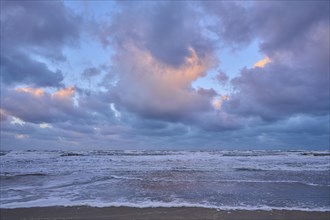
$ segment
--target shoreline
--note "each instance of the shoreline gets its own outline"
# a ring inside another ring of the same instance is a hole
[[[8,209],[0,208],[0,216],[2,220],[27,219],[46,219],[50,220],[54,219],[93,219],[97,220],[110,219],[126,220],[133,219],[137,220],[148,219],[169,220],[186,219],[197,220],[201,219],[210,220],[217,219],[222,220],[239,220],[260,220],[258,219],[279,220],[330,220],[330,211],[306,211],[284,210],[272,210],[268,211],[262,210],[220,210],[209,208],[179,207],[167,208],[144,208],[122,207],[104,207],[100,208],[87,206],[72,206],[68,207],[60,206],[53,206],[49,207],[16,208]]]

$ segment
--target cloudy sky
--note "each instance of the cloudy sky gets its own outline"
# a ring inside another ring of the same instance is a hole
[[[1,149],[205,149],[329,149],[329,1],[296,1],[216,2],[212,1],[202,2],[195,1],[187,2],[114,2],[86,1],[1,1]]]

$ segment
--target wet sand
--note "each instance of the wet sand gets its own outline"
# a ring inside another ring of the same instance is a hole
[[[223,220],[294,220],[330,220],[330,212],[315,212],[293,211],[234,211],[219,211],[214,209],[200,208],[141,208],[119,207],[98,208],[83,206],[78,206],[74,207],[49,207],[5,209],[0,209],[0,220],[33,219],[38,220],[45,219],[49,220],[62,219],[60,220],[69,219],[110,220],[181,220],[212,220],[216,219]]]

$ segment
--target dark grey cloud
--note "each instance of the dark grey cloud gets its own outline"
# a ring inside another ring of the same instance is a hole
[[[312,29],[316,26],[322,24],[329,26],[329,1],[303,1],[305,2],[295,1],[286,2],[280,1],[272,1],[270,2],[260,2],[256,3],[253,12],[253,21],[255,28],[262,40],[260,48],[267,53],[272,53],[272,51],[286,50],[299,51],[304,41],[308,41],[311,36]]]
[[[1,77],[4,83],[8,84],[23,83],[38,86],[59,86],[64,77],[60,69],[54,72],[50,70],[45,62],[35,58],[35,55],[40,56],[51,62],[66,60],[62,49],[67,46],[79,45],[80,27],[81,19],[75,15],[64,6],[62,2],[52,1],[5,1],[1,3],[1,34]]]
[[[260,117],[266,120],[275,120],[299,113],[320,115],[329,114],[329,84],[325,82],[323,78],[317,78],[316,74],[313,70],[299,69],[292,69],[286,66],[280,66],[275,64],[271,64],[266,69],[246,69],[242,71],[240,76],[234,79],[232,83],[237,92],[232,95],[229,101],[224,103],[225,110],[231,112],[242,115]],[[327,74],[327,70],[324,70],[323,74]]]
[[[140,136],[153,137],[161,136],[162,137],[168,136],[173,138],[182,136],[188,133],[188,127],[182,124],[178,124],[173,123],[169,124],[164,128],[152,129],[154,130],[148,129],[144,129],[138,132],[139,137]]]
[[[1,141],[3,149],[14,149],[12,148],[23,146],[28,149],[57,149],[80,148],[85,146],[79,143],[81,140],[88,141],[94,138],[95,134],[93,128],[88,127],[84,127],[70,123],[65,122],[61,123],[51,124],[51,127],[41,128],[39,124],[28,123],[28,122],[23,125],[12,124],[8,121],[1,124],[2,128],[1,133]]]
[[[235,49],[239,49],[243,46],[248,45],[256,36],[252,13],[253,7],[246,2],[236,1],[226,2],[228,1],[202,1],[200,6],[204,9],[210,20],[215,20],[215,22],[210,23],[208,26],[208,30],[216,34],[219,38],[218,44],[223,47],[230,47]]]
[[[51,129],[40,129],[39,125],[27,124],[23,126],[10,124],[11,123],[2,124],[1,141],[3,149],[8,149],[19,148],[23,146],[34,149],[121,149],[172,149],[180,150],[207,149],[266,149],[311,149],[315,150],[320,149],[327,149],[329,142],[328,136],[329,126],[323,122],[329,119],[326,117],[308,117],[302,115],[271,124],[266,124],[262,126],[249,127],[237,130],[224,130],[220,132],[211,132],[192,127],[185,128],[181,125],[178,127],[169,126],[168,128],[178,129],[176,133],[171,133],[171,129],[167,129],[169,133],[163,133],[166,129],[158,130],[153,134],[148,130],[134,130],[124,126],[99,126],[100,130],[89,131],[91,133],[80,133],[79,128],[81,125],[67,127],[67,131],[56,125]],[[28,135],[26,138],[18,139],[14,137],[18,134]]]
[[[10,84],[17,82],[33,85],[42,86],[60,86],[63,79],[64,78],[62,73],[59,69],[55,72],[49,70],[46,64],[32,59],[28,56],[21,53],[14,54],[8,55],[3,53],[0,58],[1,66],[1,78],[3,83]]]
[[[27,52],[32,52],[46,56],[55,59],[63,59],[65,58],[62,52],[62,48],[67,45],[78,45],[80,36],[80,28],[82,20],[71,11],[65,7],[62,2],[54,1],[5,1],[1,3],[1,39],[1,45],[7,53],[14,49],[19,50],[23,50]]]
[[[203,56],[206,52],[210,52],[210,41],[202,35],[202,28],[197,19],[197,13],[192,6],[195,4],[187,4],[184,2],[170,2],[159,4],[147,19],[151,21],[148,28],[148,32],[146,38],[146,46],[150,51],[154,57],[168,64],[177,66],[183,64],[186,57],[189,57],[191,53],[190,48],[194,48],[199,56]]]
[[[218,74],[215,76],[215,80],[217,81],[222,85],[224,85],[228,82],[229,78],[225,72],[221,70],[220,70]]]
[[[202,130],[209,132],[216,132],[214,133],[233,130],[239,129],[247,125],[249,121],[248,120],[236,115],[223,112],[210,111],[205,113],[199,114],[195,114],[186,121],[184,121],[184,123],[195,127]]]
[[[197,91],[197,93],[201,95],[201,96],[205,96],[211,98],[216,96],[217,95],[219,94],[212,88],[211,89],[199,88]]]
[[[191,47],[195,50],[199,56],[204,56],[213,50],[210,39],[203,35],[203,28],[199,21],[199,16],[194,3],[180,2],[161,2],[153,3],[149,2],[129,3],[125,2],[120,4],[121,8],[121,12],[117,14],[113,17],[110,25],[105,25],[101,36],[107,45],[110,41],[120,47],[125,47],[126,43],[131,43],[150,52],[153,57],[166,64],[176,66],[182,65],[187,57],[191,56]]]

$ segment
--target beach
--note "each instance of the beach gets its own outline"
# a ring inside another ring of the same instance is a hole
[[[57,219],[93,219],[98,220],[105,219],[128,220],[134,219],[137,220],[152,220],[156,219],[161,220],[176,220],[181,219],[198,220],[196,219],[211,220],[215,219],[224,220],[257,220],[261,219],[274,220],[330,220],[330,212],[316,212],[312,211],[308,212],[304,211],[286,211],[282,210],[266,211],[227,210],[220,210],[204,208],[190,208],[186,207],[182,208],[142,208],[120,207],[113,207],[99,208],[84,206],[75,206],[73,207],[44,207],[26,208],[4,209],[0,209],[0,216],[2,220],[27,219],[46,219],[50,220]]]

